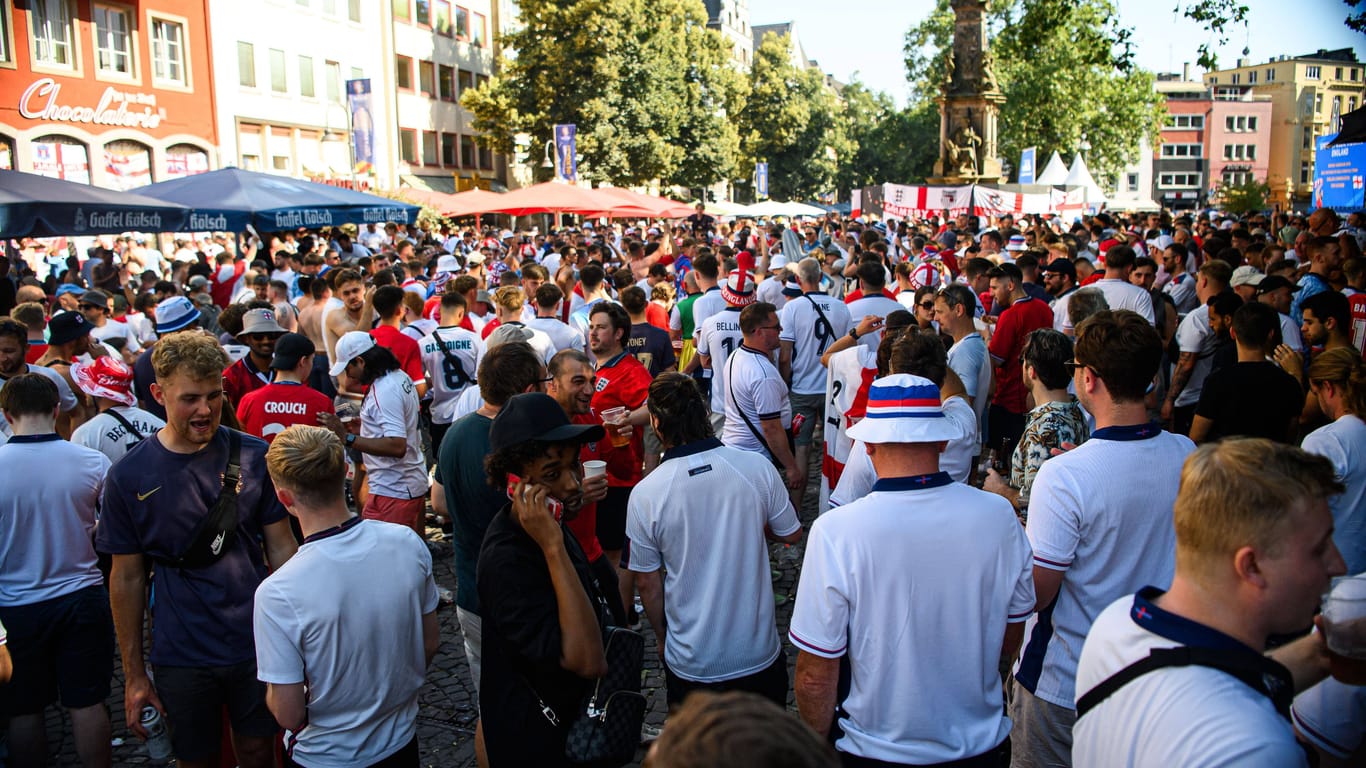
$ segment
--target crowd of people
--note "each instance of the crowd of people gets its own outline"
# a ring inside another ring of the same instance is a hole
[[[1348,765],[1366,759],[1366,688],[1331,676],[1317,610],[1334,577],[1366,571],[1366,222],[1361,215],[1095,215],[1082,218],[936,215],[900,220],[717,221],[701,208],[683,221],[520,230],[391,224],[234,237],[110,238],[69,258],[36,241],[9,244],[0,274],[0,681],[11,765],[42,765],[47,757],[45,708],[61,703],[83,765],[111,764],[109,697],[118,654],[126,727],[142,739],[168,738],[180,766],[215,766],[229,743],[238,766],[417,766],[418,692],[442,641],[461,644],[478,703],[477,759],[488,767],[572,765],[569,735],[596,686],[612,673],[614,632],[649,626],[656,640],[670,713],[663,730],[641,725],[647,765],[949,766]],[[430,536],[451,542],[458,637],[441,637]],[[780,636],[773,561],[794,544],[805,544],[787,638]]]

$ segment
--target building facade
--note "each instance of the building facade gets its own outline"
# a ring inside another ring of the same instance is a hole
[[[1209,180],[1206,148],[1207,140],[1207,122],[1210,109],[1209,91],[1203,84],[1178,75],[1159,75],[1155,88],[1166,99],[1167,117],[1160,133],[1160,141],[1154,149],[1152,198],[1159,204],[1170,209],[1192,209],[1204,204]]]
[[[5,0],[0,3],[0,139],[0,167],[117,189],[127,189],[208,170],[218,163],[209,25],[202,0],[154,0],[139,3],[98,0]]]
[[[1249,89],[1256,96],[1269,97],[1271,104],[1270,131],[1267,165],[1272,201],[1279,206],[1300,209],[1308,208],[1312,191],[1315,138],[1329,132],[1333,110],[1344,113],[1360,107],[1366,97],[1366,66],[1359,62],[1353,49],[1323,50],[1297,57],[1281,57],[1255,64],[1240,58],[1233,68],[1207,73],[1203,80],[1216,94],[1226,87]]]
[[[755,40],[750,25],[750,17],[747,0],[705,0],[705,5],[708,16],[708,27],[716,30],[732,44],[731,56],[736,65],[744,71],[748,71],[752,63]]]

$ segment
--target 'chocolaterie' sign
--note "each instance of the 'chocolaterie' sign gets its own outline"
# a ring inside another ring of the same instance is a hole
[[[125,92],[108,86],[95,106],[61,103],[61,84],[47,77],[34,81],[19,97],[18,108],[21,115],[27,119],[136,128],[156,129],[166,117],[165,109],[157,108],[155,94]]]

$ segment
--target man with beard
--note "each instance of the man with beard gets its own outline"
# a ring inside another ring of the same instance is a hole
[[[159,339],[152,356],[157,379],[151,393],[167,410],[167,426],[135,445],[109,473],[104,489],[96,541],[98,551],[113,555],[109,589],[124,672],[124,706],[127,725],[140,738],[148,735],[140,720],[144,707],[153,706],[171,720],[173,750],[180,765],[197,768],[211,765],[220,752],[223,708],[227,706],[238,763],[245,768],[266,768],[274,764],[273,741],[278,728],[266,705],[264,684],[258,682],[252,624],[254,594],[270,567],[279,569],[298,548],[265,466],[266,442],[221,426],[225,354],[214,339],[199,333],[176,333]],[[157,564],[152,576],[154,589],[150,660],[157,671],[155,689],[147,671],[143,650],[149,559]],[[235,507],[235,516],[218,514],[224,498]]]
[[[269,384],[274,379],[274,371],[271,367],[276,341],[287,331],[276,322],[273,310],[265,309],[251,309],[243,315],[243,329],[235,337],[248,346],[248,354],[227,368],[223,374],[225,394],[234,407],[240,404],[244,396]]]
[[[322,333],[324,345],[327,353],[329,365],[336,364],[336,343],[345,333],[355,330],[370,331],[372,318],[366,308],[369,300],[361,274],[351,269],[341,269],[333,280],[333,298],[337,301],[338,306],[325,305],[322,314]]]

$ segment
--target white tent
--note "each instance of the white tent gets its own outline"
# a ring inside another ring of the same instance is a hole
[[[774,200],[766,200],[747,207],[745,215],[760,217],[773,217],[777,216],[796,217],[802,216],[809,217],[819,217],[824,215],[826,211],[817,207],[796,202],[781,202]]]
[[[729,217],[743,215],[747,215],[748,210],[748,206],[741,204],[728,201],[713,201],[705,203],[705,211],[714,216]]]
[[[1087,168],[1082,156],[1079,152],[1075,157],[1063,184],[1070,187],[1080,186],[1086,190],[1086,203],[1107,203],[1107,197],[1101,188],[1097,184]]]
[[[1042,171],[1037,175],[1034,183],[1044,185],[1061,185],[1065,183],[1068,173],[1067,167],[1060,158],[1059,153],[1055,150]]]

